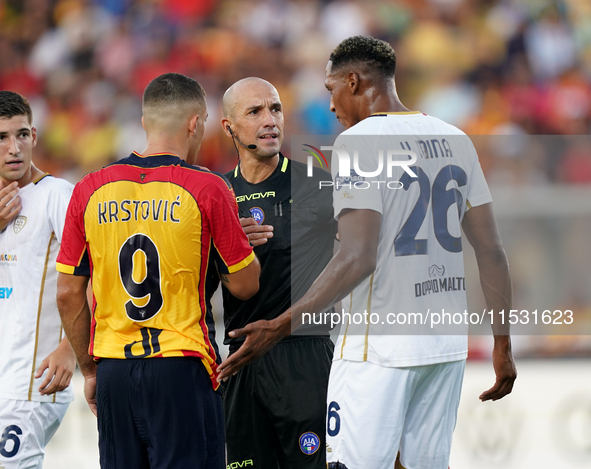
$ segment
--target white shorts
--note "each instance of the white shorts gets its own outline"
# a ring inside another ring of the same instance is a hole
[[[399,451],[401,465],[407,469],[447,469],[450,455],[452,434],[455,427],[465,365],[465,360],[422,366],[399,368],[384,367],[367,362],[338,360],[333,362],[329,378],[327,417],[327,462],[339,462],[341,468],[354,469],[392,469]]]
[[[42,469],[45,447],[58,428],[65,414],[69,404],[0,399],[0,469]]]

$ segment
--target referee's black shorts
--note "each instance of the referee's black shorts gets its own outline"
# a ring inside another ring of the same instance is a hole
[[[210,378],[200,359],[188,357],[168,357],[162,358],[128,359],[101,359],[97,368],[97,402],[100,462],[102,469],[225,469],[223,414],[221,395],[213,390]]]
[[[247,366],[227,381],[224,401],[227,447],[227,468],[250,467],[264,469],[284,468],[289,469],[311,468],[326,469],[326,400],[328,381],[334,346],[329,337],[306,337],[290,336],[279,343],[260,359]]]

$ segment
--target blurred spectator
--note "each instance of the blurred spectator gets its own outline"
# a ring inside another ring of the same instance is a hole
[[[527,53],[535,78],[544,81],[556,78],[565,71],[576,65],[577,53],[575,39],[572,27],[564,19],[557,5],[549,5],[542,13],[538,21],[532,22],[525,32],[525,40]]]
[[[36,123],[44,134],[45,162],[73,178],[123,156],[133,149],[140,150],[144,142],[140,121],[142,91],[150,80],[161,73],[175,71],[192,75],[205,84],[211,111],[200,160],[215,169],[224,170],[235,164],[233,151],[217,125],[221,95],[231,83],[246,76],[260,76],[275,83],[284,98],[288,134],[334,134],[342,128],[328,110],[329,95],[323,88],[324,69],[330,51],[341,39],[354,34],[372,34],[393,43],[401,59],[397,74],[398,86],[414,108],[451,122],[472,134],[511,133],[550,134],[588,134],[591,127],[591,3],[574,0],[538,2],[523,0],[385,0],[221,0],[10,0],[0,3],[0,87],[24,93],[36,107]],[[544,159],[505,158],[492,155],[482,164],[486,171],[498,174],[519,167],[518,173],[545,174],[547,179],[585,183],[585,156],[559,155]],[[561,158],[578,171],[579,177],[556,172]],[[541,178],[520,178],[531,183]]]

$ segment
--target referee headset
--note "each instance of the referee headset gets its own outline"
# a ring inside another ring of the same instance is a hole
[[[237,141],[244,147],[247,149],[253,150],[257,148],[257,146],[253,144],[247,145],[246,145],[240,141],[232,130],[228,124],[226,128],[229,132],[231,134],[236,151],[237,151],[238,159],[240,159],[240,155],[237,147],[236,142]],[[240,216],[243,216],[247,218],[253,216],[249,213],[248,215],[244,214],[240,210]]]
[[[241,142],[232,130],[230,126],[228,124],[226,127],[227,131],[228,130],[232,137],[234,145],[239,157],[238,147],[237,149],[236,141],[238,141],[244,148],[252,150],[256,149],[258,147],[254,144],[251,144],[247,145]]]

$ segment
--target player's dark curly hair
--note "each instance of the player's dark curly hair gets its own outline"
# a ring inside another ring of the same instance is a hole
[[[146,88],[143,97],[143,106],[147,106],[154,107],[172,105],[189,101],[193,101],[204,102],[206,94],[204,88],[194,79],[184,75],[176,73],[166,73],[152,80]]]
[[[27,117],[29,124],[32,124],[32,111],[27,99],[15,92],[3,90],[0,93],[0,119],[9,119],[15,116],[19,116],[23,115]]]
[[[355,36],[343,40],[334,50],[329,57],[332,62],[331,70],[333,73],[346,65],[356,63],[367,64],[373,69],[378,71],[386,78],[391,78],[394,76],[396,67],[396,56],[394,50],[387,42],[368,36]]]

